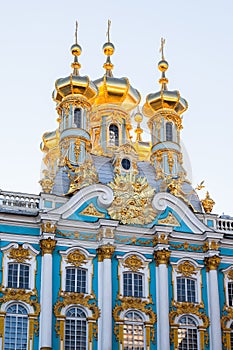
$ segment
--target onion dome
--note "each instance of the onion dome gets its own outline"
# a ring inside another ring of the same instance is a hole
[[[162,60],[158,64],[158,69],[161,71],[162,75],[158,82],[161,84],[161,90],[158,92],[149,94],[146,98],[146,102],[143,107],[143,112],[147,117],[151,117],[157,112],[161,110],[167,109],[175,112],[180,115],[187,110],[188,104],[186,100],[182,98],[179,91],[169,91],[167,88],[168,80],[165,75],[165,73],[169,66],[167,61],[165,60],[163,50],[165,40],[161,38],[161,42]]]
[[[112,71],[114,67],[112,63],[110,58],[113,54],[115,50],[114,45],[110,41],[110,26],[111,22],[108,20],[108,33],[107,31],[108,40],[103,46],[103,53],[107,56],[106,61],[103,66],[106,71],[103,77],[96,80],[93,82],[97,85],[99,92],[97,99],[95,101],[95,106],[106,104],[111,104],[121,106],[128,112],[132,110],[140,103],[141,97],[138,91],[131,86],[128,79],[124,77],[120,78],[113,77]]]
[[[74,57],[74,60],[71,66],[74,72],[67,77],[58,79],[55,83],[55,89],[53,93],[53,98],[58,104],[68,97],[71,97],[77,95],[82,96],[85,100],[89,101],[94,99],[98,95],[98,90],[94,83],[90,80],[88,76],[79,76],[79,69],[81,68],[81,64],[78,61],[78,56],[80,56],[82,51],[81,47],[78,43],[77,36],[77,31],[78,25],[76,21],[75,44],[71,46],[71,52]]]

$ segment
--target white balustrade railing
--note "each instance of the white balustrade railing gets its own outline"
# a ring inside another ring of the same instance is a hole
[[[219,218],[216,220],[217,228],[218,229],[224,231],[233,231],[233,219],[227,219]]]
[[[38,211],[39,208],[40,196],[28,194],[14,192],[0,191],[0,209],[2,208],[6,209],[8,208],[12,210],[13,209],[23,209],[27,211]]]

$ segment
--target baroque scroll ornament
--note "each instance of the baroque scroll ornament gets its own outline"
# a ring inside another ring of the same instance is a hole
[[[146,178],[142,177],[136,177],[136,175],[129,174],[123,175],[119,175],[117,174],[114,179],[114,181],[108,184],[113,190],[114,194],[114,200],[111,206],[109,207],[108,212],[111,218],[115,220],[119,220],[122,224],[147,224],[152,222],[156,215],[156,212],[153,208],[151,203],[155,191],[147,182]]]

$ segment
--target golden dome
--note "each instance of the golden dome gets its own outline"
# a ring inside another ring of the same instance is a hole
[[[58,79],[55,83],[55,89],[53,93],[53,98],[55,102],[59,103],[68,97],[71,97],[75,95],[81,95],[85,100],[89,101],[94,99],[98,95],[98,90],[94,83],[86,76],[79,76],[79,69],[81,68],[81,64],[78,62],[78,58],[81,54],[82,50],[81,46],[77,42],[77,21],[76,23],[75,44],[71,46],[71,52],[74,57],[74,60],[71,66],[74,72],[67,77]]]
[[[180,92],[176,90],[174,91],[169,91],[167,88],[168,79],[166,78],[165,73],[169,67],[168,62],[164,59],[163,48],[164,43],[164,39],[162,39],[162,45],[161,49],[162,53],[162,60],[158,64],[158,68],[162,73],[162,75],[158,82],[161,84],[161,91],[149,94],[148,94],[146,98],[146,102],[143,107],[143,111],[144,115],[148,117],[152,117],[155,113],[161,110],[167,109],[175,112],[179,115],[186,111],[188,107],[188,103],[185,99],[181,97]]]
[[[131,86],[128,79],[124,77],[120,78],[113,77],[112,71],[114,67],[111,61],[110,56],[112,56],[115,50],[114,45],[110,41],[110,29],[111,21],[108,21],[108,27],[107,36],[108,40],[103,46],[103,53],[107,56],[106,61],[103,66],[106,71],[103,77],[96,80],[94,82],[98,88],[99,92],[98,96],[95,100],[94,106],[97,106],[105,104],[110,104],[122,107],[128,112],[134,109],[139,103],[141,99],[140,93],[135,89]]]
[[[113,77],[112,73],[113,65],[111,62],[110,57],[114,52],[114,47],[112,43],[108,42],[103,45],[103,49],[104,53],[107,57],[106,61],[103,67],[107,70],[104,76],[94,81],[95,85],[98,87],[99,93],[95,101],[95,106],[106,104],[111,104],[123,107],[127,112],[133,110],[139,103],[141,99],[140,93],[135,89],[131,86],[128,79],[124,77],[120,78]]]

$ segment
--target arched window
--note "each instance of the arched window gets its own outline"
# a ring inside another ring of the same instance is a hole
[[[131,312],[127,312],[124,318],[123,337],[123,349],[126,350],[144,350],[144,333],[143,320],[141,316],[138,312],[134,311],[129,311]]]
[[[7,284],[8,288],[14,288],[29,289],[29,266],[24,264],[14,263],[9,263],[8,266],[8,282]]]
[[[81,128],[82,126],[81,113],[81,109],[79,108],[75,108],[74,111],[74,124],[75,124],[77,128]]]
[[[71,292],[86,293],[87,291],[87,272],[85,269],[76,267],[69,267],[67,268],[66,269],[66,291]]]
[[[193,302],[193,303],[197,302],[196,279],[193,279],[185,277],[177,277],[177,301],[182,302]]]
[[[109,146],[119,146],[119,130],[117,125],[113,124],[112,123],[109,127]]]
[[[166,125],[166,141],[173,141],[173,126],[171,122],[167,122]]]
[[[28,350],[27,344],[28,324],[28,315],[27,311],[25,307],[19,304],[13,304],[8,307],[6,311],[5,323],[4,342],[4,350]]]
[[[188,316],[184,316],[179,320],[178,337],[178,350],[198,350],[198,343],[197,330],[197,326],[196,322],[193,317]]]
[[[87,348],[87,323],[86,316],[82,309],[81,309],[77,307],[73,307],[68,310],[66,314],[65,327],[65,345],[64,350],[86,350]]]
[[[143,278],[142,274],[130,272],[124,272],[123,275],[123,295],[126,296],[143,297]]]

